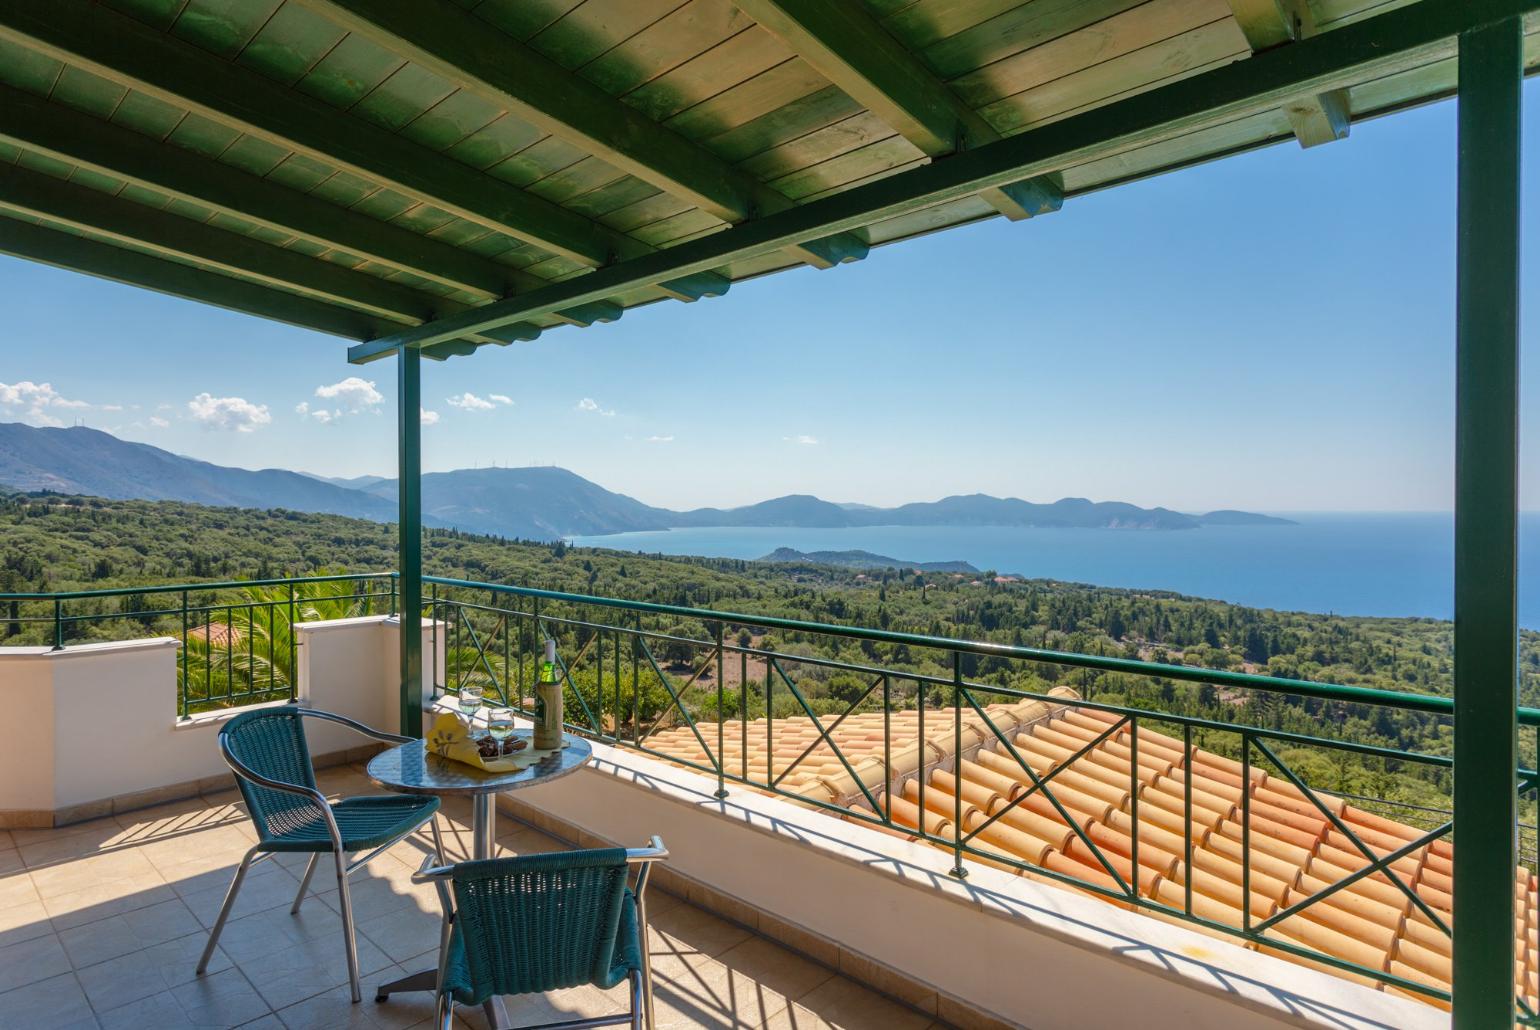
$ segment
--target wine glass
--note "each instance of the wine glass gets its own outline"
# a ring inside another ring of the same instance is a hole
[[[483,687],[475,685],[464,685],[459,689],[457,702],[459,710],[468,720],[472,719],[482,706],[485,691]]]
[[[513,713],[508,707],[496,706],[488,709],[487,720],[487,727],[490,734],[500,745],[513,735],[514,729],[514,720]]]

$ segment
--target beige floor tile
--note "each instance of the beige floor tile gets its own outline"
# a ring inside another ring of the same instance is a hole
[[[131,847],[133,843],[124,829],[111,817],[89,821],[49,831],[25,831],[31,834],[39,834],[18,845],[17,853],[30,869],[36,869],[63,862]]]
[[[271,863],[264,863],[249,871],[237,896],[230,916],[232,920],[277,908],[286,908],[291,905],[298,888],[298,880],[286,870]],[[231,876],[224,881],[182,895],[184,901],[205,928],[212,927],[227,894]]]
[[[844,978],[834,977],[767,1021],[765,1030],[820,1030],[825,1027],[841,1030],[922,1030],[934,1022],[933,1018],[895,1003]]]
[[[431,851],[431,837],[423,832],[378,856],[352,878],[364,1003],[351,1004],[335,877],[324,857],[300,915],[288,913],[307,855],[285,855],[251,869],[206,977],[193,971],[236,867],[254,837],[232,791],[214,802],[190,799],[60,831],[23,831],[0,845],[0,992],[0,1030],[13,1026],[196,1027],[359,1027],[368,1030],[402,1030],[431,1022],[431,998],[427,993],[399,995],[381,1006],[371,1000],[377,984],[435,964],[440,915],[434,888],[412,884],[412,875]],[[926,1020],[768,941],[656,888],[648,895],[660,1026],[919,1026]],[[607,992],[586,988],[507,1000],[514,1024],[618,1013],[630,1007],[625,984]],[[498,841],[501,854],[552,853],[569,846],[532,827],[503,817]],[[469,845],[469,807],[462,799],[451,805],[445,836],[452,856]],[[367,794],[355,770],[325,776],[323,786]],[[479,1010],[458,1016],[456,1025],[483,1030]]]
[[[835,975],[831,971],[810,962],[763,938],[751,937],[715,958],[697,954],[653,956],[653,971],[658,1023],[667,1026],[689,1026],[697,1021],[755,1028],[786,1008],[791,1001],[805,995]]]
[[[264,1000],[276,1011],[324,993],[348,981],[344,939],[339,931],[336,935],[292,944],[255,962],[240,964],[243,972]],[[361,983],[373,982],[376,973],[394,965],[378,947],[367,940],[359,939],[356,944]]]
[[[356,925],[360,934],[378,946],[395,961],[400,962],[418,955],[435,946],[440,937],[442,918],[436,905],[429,911],[413,905],[396,909],[384,915],[368,920],[359,920]]]
[[[31,900],[0,908],[0,948],[13,944],[43,936],[54,930],[46,909],[40,900]]]
[[[106,1011],[97,1010],[97,1018],[103,1030],[188,1030],[195,1026],[169,990],[163,990],[146,996],[134,999]]]
[[[680,904],[661,911],[649,909],[649,937],[654,955],[669,954],[681,955],[698,954],[712,957],[741,943],[750,936],[749,931],[720,919],[692,905]]]
[[[79,1030],[99,1027],[85,995],[73,975],[66,973],[0,994],[0,1030],[35,1030],[46,1027],[50,1030]]]
[[[124,882],[108,880],[82,889],[44,898],[42,904],[49,915],[55,929],[61,931],[77,926],[102,920],[134,910],[164,903],[177,897],[176,892],[163,882],[146,885],[135,888]]]
[[[166,882],[150,861],[134,850],[133,849],[101,853],[30,869],[31,879],[39,894],[45,899],[82,890],[110,881],[121,883],[124,890],[133,890],[160,885]]]
[[[0,908],[41,900],[35,887],[30,874],[22,870],[18,870],[0,876]]]
[[[50,934],[0,948],[0,992],[8,991],[71,971],[68,956],[56,935]]]
[[[77,970],[77,977],[93,1007],[100,1015],[129,1003],[164,994],[168,997],[172,989],[197,979],[196,967],[207,939],[204,933],[196,933]],[[217,948],[205,975],[212,975],[231,967],[230,959]]]
[[[195,1026],[212,1028],[237,1027],[268,1014],[270,1008],[237,968],[230,968],[217,973],[211,973],[175,988],[171,993],[190,1023]]]
[[[133,910],[101,920],[61,930],[58,936],[76,970],[202,931],[201,925],[184,903],[177,897],[160,904]]]

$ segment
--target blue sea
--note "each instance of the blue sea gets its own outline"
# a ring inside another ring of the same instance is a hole
[[[908,561],[967,561],[984,570],[1108,586],[1161,589],[1264,608],[1354,615],[1452,617],[1453,520],[1449,514],[1282,513],[1299,524],[1290,526],[1212,526],[1180,531],[1050,529],[1003,527],[866,527],[843,529],[707,528],[575,537],[572,544],[653,553],[753,559],[785,546],[802,551],[860,549]],[[1540,630],[1540,513],[1529,513],[1520,519],[1520,625]]]

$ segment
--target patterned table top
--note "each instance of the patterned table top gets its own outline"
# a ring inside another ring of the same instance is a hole
[[[494,793],[536,785],[571,773],[591,761],[592,750],[587,741],[571,734],[564,734],[565,748],[522,770],[507,772],[489,772],[427,752],[424,740],[415,740],[379,753],[368,763],[367,774],[374,783],[395,792],[425,795],[469,795]]]

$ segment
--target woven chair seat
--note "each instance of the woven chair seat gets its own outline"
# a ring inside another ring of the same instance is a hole
[[[417,828],[434,815],[440,807],[440,798],[392,795],[351,797],[332,803],[331,808],[341,834],[344,851],[355,852],[383,845]],[[261,850],[277,852],[329,852],[332,848],[332,840],[324,818],[312,808],[312,814],[307,820],[297,822],[280,834],[262,840]]]

